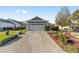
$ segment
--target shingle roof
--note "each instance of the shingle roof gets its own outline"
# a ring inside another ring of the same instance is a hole
[[[42,19],[41,18],[37,16],[31,19],[32,20],[44,20]]]
[[[47,22],[47,21],[41,18],[36,16],[36,17],[33,18],[27,21],[28,22]]]
[[[6,19],[9,21],[15,24],[15,22],[20,24],[22,23],[13,19]]]
[[[2,22],[13,23],[9,21],[4,19],[0,18],[0,21]]]

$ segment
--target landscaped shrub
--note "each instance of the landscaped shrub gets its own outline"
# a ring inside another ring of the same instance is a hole
[[[9,35],[9,30],[7,30],[6,33],[6,35]]]
[[[15,30],[23,30],[27,28],[24,27],[19,27],[17,28],[13,29]]]
[[[66,45],[67,43],[67,37],[63,34],[65,33],[59,33],[58,35],[60,39],[63,43],[64,44]]]
[[[59,31],[59,27],[58,26],[54,26],[54,24],[51,28],[51,30],[58,31]]]
[[[20,35],[25,33],[27,30],[25,29],[19,29],[17,30],[10,30],[12,31],[16,31],[16,34]]]
[[[20,30],[20,34],[24,34],[26,31],[26,29],[22,30]]]
[[[45,26],[44,30],[47,31],[51,30],[50,29],[50,26]]]
[[[73,44],[74,43],[73,40],[67,40],[68,45],[69,44]]]

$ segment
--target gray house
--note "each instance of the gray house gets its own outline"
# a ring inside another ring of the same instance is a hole
[[[26,28],[31,31],[43,31],[45,26],[48,25],[48,21],[45,20],[39,17],[35,17],[27,21],[27,23]]]
[[[14,24],[14,28],[17,28],[22,27],[22,23],[13,19],[7,19],[8,21],[13,23]]]
[[[26,23],[18,21],[11,19],[4,19],[0,18],[0,31],[1,31],[8,28],[9,29],[13,29],[23,27],[27,26],[26,25]]]
[[[8,28],[6,27],[10,28],[14,28],[14,24],[11,22],[7,20],[0,18],[0,30],[4,29],[2,28]]]

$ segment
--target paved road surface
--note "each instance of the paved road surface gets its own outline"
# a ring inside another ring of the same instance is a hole
[[[45,53],[54,52],[55,53],[56,52],[61,53],[65,52],[52,40],[49,36],[48,34],[47,36],[47,33],[43,31],[28,31],[27,33],[26,31],[26,35],[25,33],[22,38],[8,45],[1,47],[0,48],[0,52],[3,52],[16,53],[14,52],[19,53],[23,53],[21,52],[26,53],[24,52],[31,53]]]

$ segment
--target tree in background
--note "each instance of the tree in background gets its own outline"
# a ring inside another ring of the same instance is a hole
[[[75,10],[71,16],[71,19],[75,20],[79,18],[79,9],[76,10],[76,12]]]
[[[79,9],[77,9],[77,10],[73,12],[70,18],[72,18],[70,19],[74,21],[70,24],[73,26],[71,26],[74,31],[79,31],[79,21],[78,23],[79,17]],[[72,23],[74,22],[77,21],[77,23],[75,24]]]
[[[70,23],[69,15],[70,16],[71,15],[69,10],[68,7],[65,6],[62,8],[61,9],[58,13],[57,12],[56,19],[55,21],[58,26],[61,26],[62,29],[64,26],[68,26]]]

